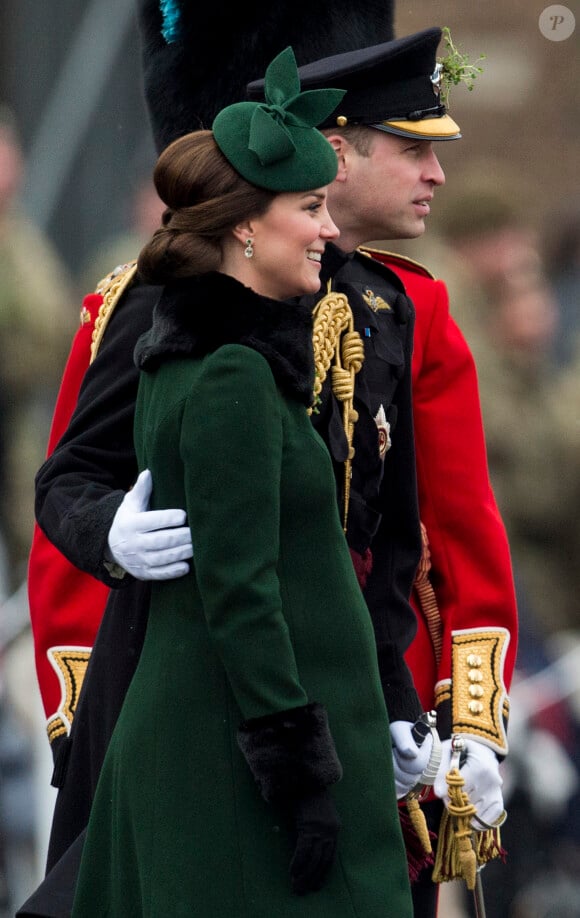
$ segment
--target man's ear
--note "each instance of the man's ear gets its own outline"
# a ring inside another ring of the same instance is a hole
[[[326,138],[336,152],[338,163],[338,171],[335,181],[345,181],[347,173],[347,152],[349,145],[347,141],[341,134],[337,133],[335,134],[327,134]]]

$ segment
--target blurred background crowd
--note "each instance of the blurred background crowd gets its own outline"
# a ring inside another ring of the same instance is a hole
[[[398,36],[433,25],[449,26],[456,45],[473,59],[486,55],[472,92],[460,85],[452,90],[449,107],[464,131],[462,142],[437,147],[448,182],[436,195],[426,237],[403,244],[373,240],[422,262],[449,286],[452,311],[472,348],[477,363],[492,482],[508,530],[518,591],[521,628],[516,678],[511,695],[510,754],[503,768],[509,818],[502,832],[508,861],[489,864],[483,872],[489,918],[580,918],[580,308],[580,112],[578,108],[580,6],[571,0],[564,9],[576,17],[576,29],[564,40],[544,34],[538,23],[548,4],[517,0],[470,4],[452,0],[398,0],[395,23]],[[26,565],[33,524],[33,479],[44,455],[55,397],[84,294],[117,264],[134,257],[159,221],[161,207],[151,183],[154,154],[141,93],[138,40],[132,0],[2,0],[0,22],[0,918],[10,916],[42,874],[52,800],[50,755],[35,677],[26,595]],[[472,906],[461,888],[449,897],[441,918],[471,916]]]

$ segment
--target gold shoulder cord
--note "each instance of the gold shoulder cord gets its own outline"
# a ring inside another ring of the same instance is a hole
[[[441,658],[443,637],[441,616],[438,606],[437,597],[430,578],[431,564],[431,557],[427,532],[425,525],[420,521],[422,544],[422,554],[416,573],[413,585],[430,634],[436,661],[438,666]]]
[[[125,291],[133,281],[137,270],[137,264],[135,260],[118,267],[104,278],[97,286],[96,293],[102,294],[103,300],[93,328],[91,345],[90,364],[94,361],[103,338],[109,320],[116,305]]]
[[[355,330],[352,311],[346,295],[331,291],[331,281],[329,281],[326,295],[317,304],[313,313],[313,337],[315,368],[315,382],[314,387],[315,405],[318,400],[325,380],[330,368],[332,390],[343,406],[343,423],[348,445],[348,454],[344,470],[344,495],[343,528],[346,533],[347,525],[352,459],[354,455],[353,441],[354,427],[359,415],[354,408],[354,378],[362,366],[364,359],[364,345],[359,333]],[[309,409],[310,414],[316,407]]]

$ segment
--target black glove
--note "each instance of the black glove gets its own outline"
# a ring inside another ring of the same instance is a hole
[[[313,702],[306,705],[245,721],[239,726],[238,743],[265,800],[279,804],[294,823],[296,842],[290,869],[292,890],[299,895],[321,888],[336,857],[337,837],[340,823],[333,799],[325,788],[341,779],[342,769],[329,728],[326,710],[321,704]]]
[[[297,799],[292,809],[296,833],[296,845],[290,868],[292,891],[300,896],[319,889],[324,885],[327,875],[335,860],[340,821],[333,798],[327,790],[323,790]]]

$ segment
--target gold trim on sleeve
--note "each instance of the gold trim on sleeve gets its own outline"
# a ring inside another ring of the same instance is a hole
[[[454,733],[467,733],[483,741],[502,756],[508,752],[506,728],[508,703],[504,680],[504,666],[509,637],[507,629],[468,629],[452,632],[452,728]]]
[[[47,656],[57,675],[61,686],[61,700],[57,711],[48,719],[46,728],[50,743],[57,737],[69,734],[82,685],[88,664],[91,651],[91,647],[63,646],[49,648]]]

